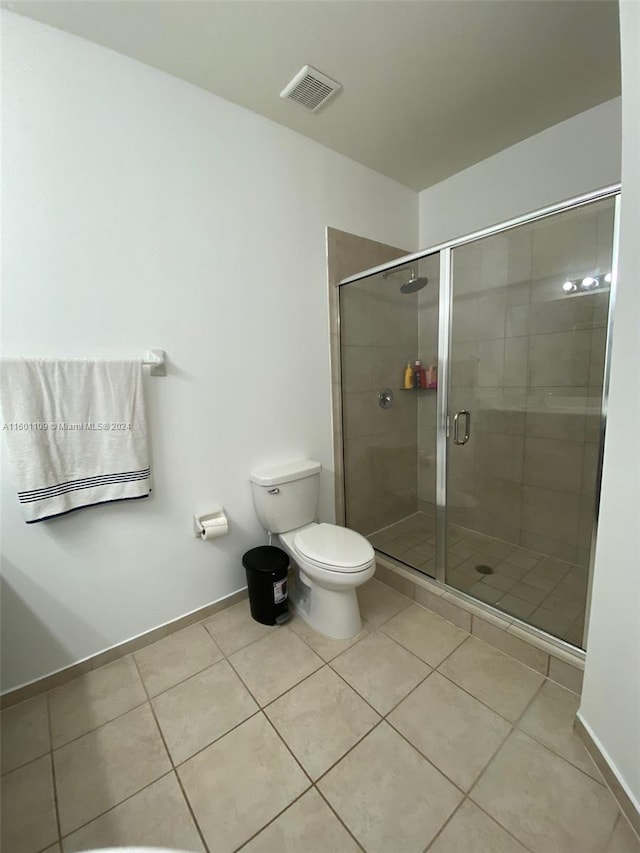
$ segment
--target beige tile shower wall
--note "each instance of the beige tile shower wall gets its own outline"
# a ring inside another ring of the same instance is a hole
[[[466,447],[449,447],[449,520],[531,549],[587,565],[593,516],[608,297],[604,292],[566,296],[561,289],[565,279],[610,272],[614,203],[607,201],[534,223],[453,251],[454,299],[451,376],[451,412],[464,408],[472,411],[472,435]],[[428,429],[421,419],[420,455],[432,446]],[[430,500],[429,481],[421,477],[419,499]]]
[[[351,286],[341,293],[341,356],[343,395],[344,458],[346,481],[347,524],[365,534],[389,525],[417,510],[417,397],[401,389],[404,368],[408,358],[417,352],[417,295],[401,294],[397,280],[379,277]],[[381,388],[390,388],[394,396],[393,406],[385,410],[378,405],[378,393]]]
[[[387,279],[373,289],[371,285],[352,285],[340,319],[339,282],[346,277],[403,256],[407,251],[328,227],[327,244],[330,315],[334,444],[334,463],[336,478],[336,518],[338,523],[345,523],[345,510],[349,526],[365,534],[392,522],[416,509],[416,458],[417,448],[415,400],[412,413],[410,401],[400,399],[401,371],[409,355],[416,351],[417,315],[409,306],[388,296],[392,283]],[[392,410],[384,411],[377,406],[377,390],[386,385],[394,390],[396,401]],[[340,322],[345,343],[343,363],[340,350]],[[343,416],[346,429],[343,437]]]
[[[610,273],[613,232],[613,201],[606,201],[535,224],[533,233],[531,294],[528,317],[528,385],[527,389],[521,530],[520,544],[587,566],[593,524],[607,318],[608,294],[598,292],[566,297],[560,289],[564,279]]]

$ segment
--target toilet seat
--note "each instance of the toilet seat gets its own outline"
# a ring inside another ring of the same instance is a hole
[[[338,573],[354,573],[363,571],[371,565],[375,556],[374,548],[362,535],[350,529],[331,524],[321,523],[303,528],[295,534],[293,542],[294,549],[305,559],[319,568]]]

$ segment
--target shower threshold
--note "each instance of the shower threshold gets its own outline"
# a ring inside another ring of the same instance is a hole
[[[447,585],[496,608],[565,642],[581,648],[586,607],[588,570],[578,565],[455,525],[448,524]],[[436,520],[425,513],[419,512],[367,536],[371,543],[382,554],[432,577],[436,575]]]

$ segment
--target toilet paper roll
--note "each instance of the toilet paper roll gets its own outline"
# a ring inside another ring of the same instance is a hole
[[[202,540],[207,540],[219,538],[228,532],[228,519],[223,515],[201,521],[201,527],[200,536]]]

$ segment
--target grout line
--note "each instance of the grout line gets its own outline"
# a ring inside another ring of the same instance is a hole
[[[521,731],[518,727],[520,721],[542,688],[544,681],[534,693],[530,700],[526,704],[521,713],[513,722],[509,721],[511,725],[511,729],[499,747],[495,752],[490,760],[485,766],[469,790],[468,795],[470,799],[472,791],[477,787],[481,780],[504,748],[506,743],[512,736],[516,730]],[[496,818],[492,818],[501,826],[502,826]],[[480,807],[476,801],[472,800],[474,804]]]
[[[326,801],[321,792],[316,786],[316,782],[323,777],[334,767],[378,725],[381,720],[371,729],[361,736],[354,745],[335,762],[315,781],[312,778],[301,763],[289,745],[285,740],[275,725],[265,712],[264,708],[260,708],[260,711],[274,731],[277,737],[283,744],[288,753],[291,755],[309,781],[310,785],[301,794],[288,804],[270,820],[265,824],[250,838],[243,841],[237,851],[241,849],[277,819],[293,805],[311,790],[315,789],[322,799]],[[340,817],[327,802],[328,806],[348,832],[351,837],[354,837]],[[316,670],[312,675],[321,670]],[[303,681],[310,677],[312,676],[307,676]],[[354,838],[359,847],[358,841]]]
[[[372,634],[368,634],[356,643],[349,647],[330,661],[326,662],[330,667],[358,696],[378,714],[384,719],[394,710],[430,676],[432,671],[437,671],[441,676],[446,678],[456,687],[466,693],[473,699],[478,702],[505,721],[515,728],[516,723],[510,720],[490,706],[451,679],[447,677],[445,673],[440,672],[439,667],[461,647],[472,635],[465,631],[467,637],[462,642],[458,644],[440,661],[438,665],[434,667],[430,664],[420,658],[400,643],[381,630],[384,625],[403,612],[404,612],[409,608],[405,608],[392,616],[377,627],[371,624],[373,630],[372,635],[376,630],[380,630],[383,634],[394,642],[422,663],[430,667],[431,671],[412,688],[407,695],[401,699],[388,711],[384,714],[381,714],[379,710],[372,705],[367,699],[358,692],[358,690],[331,665],[334,660],[352,649],[369,636]],[[491,648],[498,652],[508,659],[512,660],[529,670],[544,677],[544,674],[532,669],[525,664],[513,658],[490,644],[486,644]],[[536,690],[529,703],[525,707],[521,715],[524,714],[529,705],[533,700],[545,682],[543,682]],[[477,641],[480,638],[474,637]],[[436,616],[438,614],[432,614]],[[481,639],[480,642],[484,642]],[[519,721],[520,717],[517,718]]]
[[[297,687],[310,679],[315,675],[322,671],[322,669],[328,664],[322,660],[322,664],[310,673],[305,676],[274,698],[262,705],[258,703],[261,710],[264,710],[270,707],[282,698],[291,692]]]
[[[334,768],[339,764],[362,743],[363,740],[371,734],[386,721],[382,716],[378,714],[380,719],[364,734],[339,758],[324,771],[314,782],[314,787],[317,787],[320,782],[325,779]]]
[[[45,696],[47,719],[49,738],[49,758],[50,762],[52,783],[56,821],[57,831],[57,843],[62,851],[62,838],[60,816],[58,793],[58,786],[55,768],[53,749],[52,726],[50,710],[50,697],[48,691]]]
[[[385,718],[381,721],[385,723],[399,736],[422,758],[454,787],[455,787],[457,791],[463,795],[463,800],[466,795],[465,791],[458,783],[453,781],[445,772],[442,768],[439,767],[414,744],[398,729],[388,720]]]
[[[80,740],[86,736],[96,732],[105,726],[118,720],[125,716],[127,714],[144,706],[148,700],[144,699],[126,710],[96,726],[88,731],[84,731],[80,734],[55,747],[52,746],[52,752],[55,753]]]
[[[48,756],[52,758],[53,752],[52,750],[48,750],[40,755],[31,759],[18,767],[12,769],[1,775],[2,777],[3,781],[5,777],[10,775],[13,773],[24,769],[30,765],[42,760]]]
[[[215,636],[203,623],[203,626],[225,658],[229,658],[233,655],[248,648],[258,642],[275,633],[277,629],[287,627],[287,624],[270,626],[263,625],[264,628],[270,627],[272,630],[265,633],[259,637],[238,648],[234,648],[232,651],[226,652],[223,650],[218,641],[217,642]]]
[[[614,821],[613,826],[609,835],[607,838],[606,843],[603,849],[606,851],[609,851],[617,825],[622,818],[621,812]]]
[[[322,669],[326,663],[318,654],[314,652],[320,663],[313,671],[309,673],[294,684],[275,697],[264,704],[258,699],[229,657],[227,661],[235,673],[256,703],[261,710],[270,705],[282,696],[294,689],[297,685],[303,682]],[[286,626],[279,626],[285,629]],[[297,638],[304,642],[302,638]]]
[[[382,631],[386,636],[418,660],[429,667],[434,671],[458,649],[473,635],[470,633],[452,623],[446,623],[468,635],[465,638],[456,643],[454,647],[435,665],[422,658],[406,646],[400,641]],[[431,615],[446,622],[442,617],[432,611],[426,611],[431,614]]]
[[[134,663],[146,694],[149,707],[164,747],[174,775],[194,824],[197,831],[203,844],[204,850],[208,853],[209,849],[198,821],[187,796],[175,764],[156,714],[140,672],[137,661],[134,658]]]
[[[196,676],[204,673],[210,669],[225,661],[225,657],[222,655],[219,659],[206,665],[204,668],[197,670],[184,677],[157,693],[149,694],[141,674],[140,677],[148,697],[148,701],[152,701],[168,693],[176,687],[180,686]],[[136,667],[138,664],[136,660]]]
[[[511,838],[513,839],[529,853],[537,853],[529,847],[510,830],[508,829],[494,816],[473,799],[469,796],[466,798],[477,808],[493,822],[504,832]]]
[[[292,748],[287,743],[275,725],[262,708],[261,712],[275,733],[277,737],[283,744],[288,752],[293,758],[304,774],[309,782],[310,787],[314,786],[314,781],[309,773],[295,754]],[[307,787],[304,792],[310,789]]]
[[[515,727],[514,723],[504,717],[471,694],[449,679],[447,681],[478,702],[501,719],[508,723],[510,729],[504,737],[501,742],[492,755],[483,769],[470,786],[469,791],[475,785],[486,768],[491,762],[506,740],[510,735]],[[461,791],[466,798],[468,793],[441,768],[434,763],[428,756],[421,751],[419,747],[414,744],[385,716],[385,721],[391,726],[418,752],[457,788]],[[400,701],[389,714],[399,706],[404,700]],[[406,698],[416,689],[421,685],[417,685],[417,687],[408,694]],[[443,674],[438,672],[439,676],[446,678]],[[425,679],[420,683],[422,684],[428,679]],[[437,672],[434,668],[433,672]]]
[[[53,847],[57,847],[59,849],[57,850],[62,850],[61,843],[59,840],[58,841],[54,841],[53,844],[50,844],[43,848],[39,848],[37,852],[38,853],[45,853]]]
[[[157,694],[150,695],[140,672],[137,660],[134,657],[133,653],[130,655],[136,669],[139,680],[147,698],[109,719],[89,730],[82,733],[67,741],[57,746],[53,747],[53,742],[51,739],[51,751],[55,752],[78,740],[87,735],[95,732],[104,726],[116,721],[130,712],[139,708],[148,702],[151,704],[157,698],[171,691],[173,688],[183,684],[197,675],[199,675],[223,662],[229,660],[220,649],[222,656],[220,659],[214,662],[209,664],[205,667],[194,672],[182,679],[167,687]],[[30,761],[25,763],[26,764],[31,763],[31,761],[36,759],[31,759]],[[83,678],[83,676],[78,676],[78,678]],[[261,707],[257,701],[256,701],[259,707]],[[248,646],[243,647],[248,649]],[[258,640],[253,642],[260,642]],[[254,698],[252,693],[252,698]]]
[[[223,739],[226,735],[230,734],[244,724],[257,715],[263,710],[258,706],[255,711],[226,731],[219,735],[192,754],[191,754],[177,764],[175,766],[176,771],[182,767],[192,759],[199,755],[213,745]]]
[[[336,816],[341,824],[345,827],[350,836],[354,838],[359,847],[363,849],[357,841],[338,813],[333,808],[323,795],[319,788],[317,787],[317,783],[322,779],[351,752],[378,726],[384,721],[379,712],[372,708],[380,719],[367,731],[344,753],[334,762],[314,781],[298,759],[292,749],[287,743],[277,728],[268,716],[263,707],[260,710],[274,730],[278,737],[283,743],[288,752],[292,755],[294,759],[310,782],[310,787],[306,789],[302,794],[280,812],[270,821],[262,827],[256,835],[260,832],[267,826],[275,820],[295,802],[312,789],[315,789]],[[320,669],[310,674],[313,675],[320,671]],[[354,689],[343,679],[349,688]],[[325,661],[324,666],[331,669]],[[249,839],[243,843],[243,846],[248,843]],[[307,679],[312,676],[307,676],[303,681]],[[273,700],[271,704],[278,700]],[[358,696],[357,691],[353,690]],[[298,681],[298,684],[303,683]],[[294,687],[299,685],[295,684]]]
[[[165,746],[169,755],[169,757],[176,770],[197,755],[204,751],[210,746],[220,740],[228,734],[229,734],[240,726],[259,713],[263,710],[263,708],[258,701],[245,682],[234,667],[230,660],[225,657],[213,664],[206,669],[214,668],[213,667],[219,664],[225,662],[229,665],[233,672],[239,680],[243,687],[245,688],[256,705],[255,711],[229,729],[218,736],[201,748],[177,764],[174,764],[172,756],[165,742]],[[312,672],[306,676],[302,681],[298,682],[282,694],[269,702],[269,705],[276,701],[282,696],[289,692],[301,683],[309,678],[316,673],[319,672],[322,666]],[[164,694],[158,694],[150,697],[141,704],[146,704],[147,701],[150,704],[152,713],[160,729],[161,728],[157,719],[153,705],[153,701],[159,696]],[[179,683],[177,684],[183,684],[187,681],[194,676],[190,676]],[[173,687],[166,689],[163,693],[169,692]],[[143,686],[148,697],[149,695],[143,682]],[[127,713],[128,711],[120,715],[116,718],[113,719],[117,719]],[[114,720],[109,720],[102,725],[106,725]],[[164,736],[161,729],[161,735],[164,743]],[[258,642],[261,640],[257,640],[253,642]],[[205,671],[206,670],[201,670],[200,673]],[[138,705],[140,706],[135,707],[142,707],[142,705]],[[91,731],[98,731],[95,729]],[[193,675],[199,674],[198,672]],[[248,646],[243,647],[247,648]],[[252,645],[252,643],[248,645]],[[101,728],[101,726],[97,728]]]
[[[453,820],[463,806],[467,799],[466,794],[449,817],[443,824],[433,838],[429,841],[427,845],[424,849],[423,853],[427,853],[428,850],[432,848],[438,837],[442,834],[445,829]]]
[[[239,677],[228,660],[222,659],[212,666],[216,666],[221,663],[227,663],[235,674],[239,679],[242,685],[247,691],[257,707],[253,712],[230,728],[213,739],[195,752],[176,764],[167,744],[160,724],[153,706],[153,700],[158,697],[153,697],[148,700],[151,707],[151,711],[161,732],[161,736],[166,748],[171,762],[175,770],[182,766],[193,758],[198,755],[246,722],[257,714],[262,710],[256,699]]]
[[[333,673],[339,677],[348,687],[380,717],[380,720],[384,719],[384,715],[377,709],[372,705],[370,701],[363,696],[341,673],[329,664],[327,664]]]
[[[7,776],[15,771],[22,769],[26,767],[30,764],[49,755],[52,755],[52,750],[50,746],[48,749],[22,763],[4,771],[0,774],[0,778],[4,779],[5,776]]]
[[[472,791],[477,787],[481,780],[497,758],[504,748],[507,742],[513,735],[516,730],[522,732],[518,727],[522,719],[541,691],[546,682],[543,681],[524,708],[519,716],[511,724],[512,728],[503,741],[490,760],[483,769],[471,787],[467,795],[468,799],[496,823],[506,832],[511,836],[516,837],[494,817],[475,801],[471,796]],[[517,838],[515,839],[528,850],[531,850]]]
[[[514,727],[521,733],[527,736],[537,744],[553,755],[569,765],[588,779],[598,784],[605,789],[609,790],[601,774],[602,781],[598,778],[596,778],[575,764],[563,755],[558,752],[552,747],[534,735],[522,729],[518,726]],[[597,770],[597,766],[585,748],[585,753],[590,759]]]
[[[515,726],[514,722],[506,717],[505,715],[489,705],[484,701],[473,694],[463,686],[454,680],[449,676],[438,668],[437,670],[438,674],[445,678],[456,687],[466,693],[466,694],[502,719],[509,723],[510,725]],[[535,670],[530,670],[545,679],[543,674]],[[534,697],[544,682],[544,679],[542,684],[535,690]],[[507,657],[512,660],[509,656],[505,655]],[[528,708],[529,701],[526,706]],[[495,651],[499,651],[497,648]]]
[[[430,671],[411,689],[407,695],[403,697],[394,705],[389,710],[383,714],[358,692],[355,687],[348,682],[339,672],[336,672],[349,687],[379,715],[381,719],[375,726],[366,733],[339,759],[316,781],[322,778],[334,767],[366,737],[379,725],[384,721],[430,764],[449,781],[464,794],[464,791],[439,768],[426,756],[400,731],[388,720],[388,716],[410,695],[422,685],[437,669],[430,667]],[[423,663],[426,663],[414,655],[412,655]],[[449,654],[453,654],[454,648]],[[404,648],[401,644],[396,644]]]
[[[292,628],[290,627],[291,623],[287,623],[295,635],[300,639],[317,655],[322,659],[326,665],[350,649],[367,636],[371,633],[369,632],[358,640],[351,638],[355,641],[328,659],[325,659],[315,647],[304,637]],[[367,620],[362,619],[362,622],[368,626]],[[296,617],[301,621],[305,621],[298,617]],[[290,621],[295,621],[295,615],[293,620]],[[363,630],[364,624],[361,630]]]
[[[483,812],[491,817],[497,823],[502,827],[502,825],[499,821],[483,808],[472,798],[472,794],[486,774],[489,769],[493,764],[504,748],[507,742],[512,736],[515,730],[515,727],[512,723],[512,728],[500,746],[496,751],[490,760],[483,769],[468,792],[467,796],[477,807],[482,809]]]
[[[518,731],[531,739],[548,751],[581,773],[589,779],[596,782],[606,788],[606,783],[592,776],[571,761],[548,744],[544,742],[534,735],[526,731],[519,726],[529,709],[542,692],[545,686],[549,683],[561,689],[571,693],[568,689],[548,679],[545,679],[513,725]],[[585,753],[589,758],[594,767],[598,769],[585,746],[584,748]]]
[[[364,853],[366,853],[365,848],[360,843],[354,834],[344,820],[334,808],[322,791],[314,785],[314,789],[318,794],[346,831],[354,841],[357,847]]]
[[[491,757],[474,780],[465,794],[467,797],[473,788],[477,785],[487,769],[492,762],[516,729],[516,723],[510,723],[510,728],[505,735]]]
[[[173,772],[183,797],[187,809],[192,819],[197,832],[202,842],[205,853],[209,853],[209,848],[206,842],[204,835],[191,804],[191,803],[184,788],[182,780],[176,769]]]
[[[476,634],[470,635],[477,641],[489,647],[500,654],[530,671],[546,677],[544,673],[501,649],[490,642],[480,637]],[[518,635],[511,634],[508,630],[503,631],[508,638],[520,640],[525,643],[527,642],[521,639]],[[549,657],[550,653],[538,648],[545,656]]]
[[[383,634],[388,639],[408,653],[414,658],[424,665],[428,666],[431,670],[437,668],[425,660],[392,636],[386,633],[383,629],[391,620],[390,619],[380,625],[376,630]],[[436,616],[438,614],[432,614]]]
[[[534,735],[530,734],[520,727],[520,723],[527,712],[547,683],[556,684],[558,683],[546,677],[542,673],[537,670],[531,670],[531,671],[543,676],[543,682],[537,687],[534,693],[521,712],[515,720],[510,720],[494,708],[484,702],[476,696],[471,693],[462,686],[446,675],[446,673],[440,672],[439,668],[437,668],[433,671],[437,671],[443,678],[445,678],[461,690],[466,693],[486,708],[488,709],[511,725],[512,731],[516,729],[529,737],[541,746],[566,762],[588,778],[601,784],[599,780],[595,779],[586,772],[558,752],[552,747],[540,740]],[[442,662],[442,663],[456,651],[455,648]],[[501,749],[503,744],[512,732],[510,732],[505,738],[499,749]],[[568,688],[558,685],[562,690],[568,690]],[[497,749],[491,760],[492,761],[498,751]],[[479,781],[480,777],[474,782],[474,786]],[[524,664],[520,664],[528,669],[531,669]],[[495,651],[500,651],[500,649],[495,649]],[[504,656],[509,658],[509,654]],[[516,661],[516,663],[520,663],[520,661]],[[480,775],[485,772],[483,770]],[[504,654],[504,652],[499,653]]]
[[[360,743],[376,728],[382,723],[386,721],[386,715],[383,714],[372,705],[363,697],[338,673],[336,673],[341,680],[363,701],[374,711],[378,718],[374,725],[372,725],[370,729],[359,737],[355,743],[351,746],[345,755],[352,751]],[[319,779],[325,776],[338,764],[342,761],[343,756],[338,759],[326,770]]]
[[[94,816],[90,819],[63,835],[61,840],[67,839],[72,835],[88,826],[97,820],[103,817],[144,791],[162,779],[166,778],[174,773],[173,769],[169,769],[159,777],[148,783],[138,790],[132,793],[114,805],[99,814]]]
[[[239,846],[233,849],[233,853],[239,853],[241,850],[258,836],[268,827],[273,823],[291,807],[295,804],[314,788],[313,786],[307,788],[261,827],[252,835],[241,843]]]

